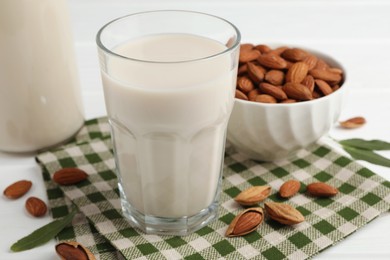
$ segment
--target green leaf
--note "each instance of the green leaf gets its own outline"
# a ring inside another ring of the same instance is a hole
[[[19,240],[11,246],[11,250],[15,252],[25,251],[26,250],[31,249],[44,244],[53,238],[71,222],[77,212],[78,211],[74,210],[65,217],[59,220],[55,220],[40,228],[36,230],[29,235]]]
[[[344,146],[343,145],[344,150],[350,154],[353,158],[358,160],[362,160],[375,164],[387,167],[390,167],[390,160],[372,151],[352,147]]]
[[[340,144],[344,146],[354,147],[357,148],[369,150],[390,150],[390,143],[384,141],[378,140],[367,140],[355,138],[353,139],[348,139],[339,141]]]

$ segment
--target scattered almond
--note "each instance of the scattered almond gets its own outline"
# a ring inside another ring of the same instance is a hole
[[[365,118],[363,117],[354,117],[347,120],[343,121],[339,123],[341,127],[348,129],[352,129],[357,128],[363,126],[366,122]]]
[[[330,197],[336,195],[338,192],[338,190],[332,186],[328,184],[321,182],[314,182],[316,183],[312,183],[307,186],[307,192],[311,195],[317,197]]]
[[[264,218],[264,214],[262,208],[258,207],[256,208],[249,208],[245,210],[235,217],[231,223],[230,224],[225,234],[225,236],[230,237],[242,236],[250,233],[256,230],[258,227],[262,222]]]
[[[62,185],[69,185],[76,184],[88,178],[88,174],[82,170],[77,168],[65,168],[60,170],[55,173],[54,174],[52,178],[55,183]]]
[[[295,208],[288,204],[272,202],[266,202],[265,205],[265,209],[270,218],[282,224],[289,225],[294,225],[302,222],[305,220],[303,215],[297,210]]]
[[[3,193],[4,195],[5,196],[10,199],[16,199],[21,197],[29,191],[32,186],[32,182],[27,180],[20,180],[10,185],[5,189]]]
[[[269,196],[271,191],[271,187],[269,186],[253,186],[243,191],[238,195],[235,197],[235,201],[242,205],[247,206],[251,206],[263,201]]]
[[[47,210],[47,207],[45,202],[38,198],[34,197],[31,197],[27,199],[25,205],[26,210],[33,216],[36,217],[40,217],[46,214]]]
[[[301,186],[300,182],[296,180],[288,180],[280,187],[279,191],[279,195],[283,198],[288,198],[294,196],[299,190]]]
[[[69,242],[64,242],[57,244],[55,248],[57,253],[60,257],[63,260],[94,260],[96,259],[89,249],[88,249],[79,243],[74,241],[67,241]]]

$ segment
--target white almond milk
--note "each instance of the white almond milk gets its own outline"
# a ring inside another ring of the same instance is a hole
[[[72,136],[83,124],[83,116],[78,77],[67,9],[66,0],[0,0],[0,150],[18,152],[33,151],[59,143]]]
[[[112,56],[107,62],[107,71],[102,73],[108,113],[113,126],[114,138],[122,192],[133,207],[145,215],[174,218],[194,215],[209,206],[214,200],[223,161],[226,125],[233,105],[235,82],[235,73],[230,55],[222,55],[193,62],[177,62],[202,58],[222,52],[227,48],[216,41],[197,36],[182,34],[163,34],[136,39],[118,47],[113,51],[123,56],[148,61],[171,62],[167,63],[133,61]]]

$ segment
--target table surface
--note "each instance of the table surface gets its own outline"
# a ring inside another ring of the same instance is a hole
[[[262,43],[282,43],[290,45],[305,46],[316,49],[335,57],[344,65],[347,71],[349,91],[347,101],[341,115],[341,120],[354,116],[364,116],[368,122],[363,128],[352,130],[345,130],[335,127],[331,129],[330,136],[337,139],[352,138],[380,139],[390,141],[389,131],[390,127],[389,113],[390,109],[390,31],[388,27],[390,23],[390,1],[382,0],[303,0],[295,1],[281,0],[267,1],[249,0],[216,0],[212,1],[200,0],[196,1],[172,0],[163,1],[153,0],[146,1],[138,0],[69,0],[70,11],[71,15],[86,119],[106,115],[95,44],[95,35],[98,29],[108,21],[125,14],[148,10],[167,9],[179,9],[192,10],[215,14],[233,22],[241,30],[243,42]],[[24,200],[9,201],[3,197],[0,200],[0,231],[0,259],[56,259],[54,248],[54,240],[41,247],[21,253],[11,253],[8,248],[12,243],[41,226],[51,221],[50,215],[37,219],[29,216],[24,209]],[[315,259],[390,259],[390,215],[385,214],[353,234],[345,240],[321,253]],[[0,191],[9,184],[19,179],[31,179],[34,184],[29,194],[47,200],[39,166],[34,162],[34,154],[9,154],[0,152]],[[361,163],[390,181],[390,168]],[[330,145],[338,152],[344,152],[329,139],[323,138],[324,142]],[[382,154],[390,158],[390,152],[382,152]]]

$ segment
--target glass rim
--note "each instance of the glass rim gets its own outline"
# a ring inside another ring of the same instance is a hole
[[[127,60],[131,61],[148,63],[165,64],[169,64],[188,63],[193,62],[210,59],[220,56],[233,51],[240,43],[241,38],[241,34],[237,27],[232,23],[225,19],[218,16],[205,13],[201,12],[185,10],[156,10],[152,11],[146,11],[134,13],[122,16],[110,21],[101,27],[98,32],[96,36],[96,42],[98,47],[105,52],[116,57]],[[101,40],[101,36],[103,32],[107,27],[116,22],[132,16],[151,13],[167,13],[169,12],[189,13],[196,14],[211,17],[224,22],[229,25],[233,28],[237,36],[232,46],[220,52],[215,53],[215,54],[204,57],[199,58],[180,61],[158,61],[137,59],[121,55],[112,51],[103,44]]]

